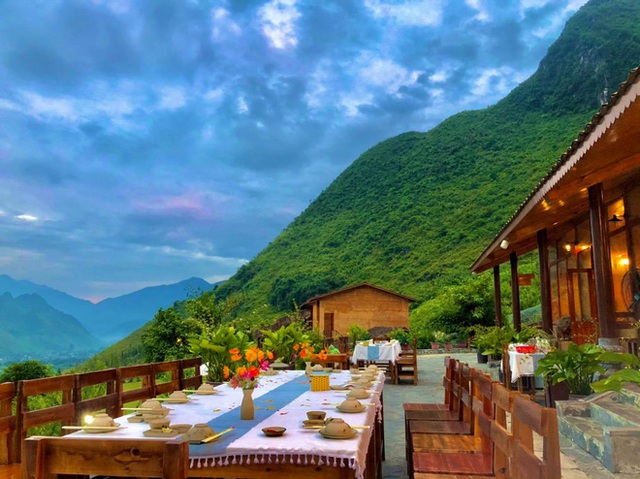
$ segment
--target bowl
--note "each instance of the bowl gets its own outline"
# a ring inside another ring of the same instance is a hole
[[[356,398],[346,398],[338,407],[338,409],[343,412],[361,412],[365,410],[365,406]]]
[[[317,364],[312,367],[313,372],[314,371],[319,372],[324,372],[324,368],[321,364]]]
[[[215,432],[208,424],[202,423],[197,423],[199,424],[194,424],[192,428],[188,431],[185,437],[189,442],[195,442],[197,443],[215,434]]]
[[[370,392],[363,388],[353,388],[347,393],[347,397],[349,398],[364,399],[370,397]]]
[[[324,420],[326,416],[326,412],[324,411],[308,411],[307,414],[308,419],[313,420]]]
[[[170,420],[166,418],[162,417],[161,418],[155,417],[151,418],[147,418],[146,421],[152,429],[160,429],[164,427],[168,427],[170,424]]]
[[[161,408],[162,407],[161,402],[155,399],[147,399],[139,406],[140,408],[147,409]]]
[[[332,438],[348,438],[354,436],[354,429],[347,423],[343,419],[337,418],[331,418],[326,424],[324,428],[319,431],[324,436]]]
[[[197,389],[197,393],[200,394],[214,394],[217,392],[213,386],[213,385],[206,383],[201,384]]]
[[[326,421],[327,421],[329,420],[315,419],[308,419],[302,421],[304,426],[310,427],[315,426],[324,426]]]
[[[271,437],[278,437],[283,435],[286,430],[286,428],[284,427],[274,426],[270,426],[262,429],[263,432],[266,436]]]
[[[92,427],[113,427],[117,425],[113,419],[109,415],[105,413],[99,413],[94,415],[92,421],[88,425]]]

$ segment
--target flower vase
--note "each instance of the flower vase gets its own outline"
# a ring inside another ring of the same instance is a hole
[[[250,389],[243,389],[243,396],[242,401],[240,407],[240,420],[254,420],[254,405],[252,396],[253,390],[252,388]]]
[[[312,373],[313,370],[311,361],[306,361],[305,364],[305,375],[308,377],[310,377]]]

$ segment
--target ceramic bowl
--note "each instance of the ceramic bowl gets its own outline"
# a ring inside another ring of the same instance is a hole
[[[348,398],[364,399],[369,397],[371,395],[370,394],[366,389],[362,388],[354,388],[348,392],[347,395]]]
[[[215,387],[214,389],[213,385],[207,383],[203,383],[202,385],[197,388],[197,392],[200,393],[211,394],[216,392]]]
[[[322,431],[324,435],[338,437],[348,437],[352,435],[353,431],[350,425],[346,423],[343,419],[337,418],[333,418],[327,422],[323,430]]]
[[[151,409],[158,408],[162,407],[161,402],[155,399],[146,399],[140,406],[140,408],[147,409]]]
[[[203,423],[199,423],[194,425],[188,432],[184,437],[190,442],[199,442],[215,434],[215,431],[207,424]]]
[[[188,400],[188,396],[182,391],[173,391],[169,396],[169,398],[173,399],[184,400]]]
[[[113,419],[109,415],[105,413],[99,413],[95,415],[94,414],[93,419],[89,425],[93,427],[113,427],[117,425]]]
[[[346,398],[338,407],[339,410],[345,412],[360,412],[365,410],[365,406],[356,398]]]
[[[354,383],[357,385],[363,387],[368,387],[372,386],[372,381],[369,381],[371,380],[365,378],[361,378]]]
[[[168,427],[170,424],[170,420],[163,417],[164,418],[153,417],[155,418],[148,418],[146,421],[152,429],[160,429],[164,427]]]
[[[263,432],[266,436],[271,437],[277,437],[281,436],[285,433],[286,429],[285,427],[274,426],[270,426],[262,429]]]
[[[315,371],[322,372],[324,371],[324,367],[320,364],[316,364],[312,366],[312,370]]]
[[[324,420],[326,416],[326,412],[324,411],[308,411],[307,414],[308,419],[313,420]]]

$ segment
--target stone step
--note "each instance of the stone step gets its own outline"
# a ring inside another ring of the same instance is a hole
[[[632,384],[627,383],[620,393],[620,402],[627,404],[633,405],[640,409],[640,385]]]
[[[574,443],[604,463],[604,454],[605,450],[604,439],[604,433],[602,425],[589,417],[571,416],[559,417],[558,423],[560,432],[571,439]]]
[[[602,397],[590,402],[590,417],[602,424],[613,427],[640,427],[640,409],[633,405],[620,402],[617,394],[612,394],[607,396]]]

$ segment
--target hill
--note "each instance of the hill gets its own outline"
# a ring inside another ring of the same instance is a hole
[[[159,309],[168,307],[177,301],[184,300],[191,294],[210,289],[214,286],[203,279],[194,277],[174,284],[149,287],[115,298],[109,298],[94,304],[88,301],[73,297],[65,293],[46,286],[23,280],[16,280],[6,275],[0,275],[0,294],[7,292],[14,296],[25,295],[43,300],[54,309],[72,316],[93,335],[99,337],[106,344],[115,342],[125,337],[152,319],[154,315]]]
[[[36,294],[26,294],[14,297],[9,293],[0,294],[0,343],[3,347],[0,351],[0,364],[20,361],[28,359],[39,359],[54,363],[60,361],[67,362],[79,362],[104,347],[104,343],[91,334],[72,316],[61,312],[51,307],[43,298]]]
[[[274,312],[290,310],[294,300],[299,304],[310,296],[351,284],[366,281],[424,300],[435,297],[442,286],[455,283],[468,276],[468,267],[549,168],[608,96],[640,61],[640,33],[635,26],[640,20],[640,3],[635,0],[591,0],[570,19],[560,37],[550,48],[535,74],[495,105],[480,111],[468,111],[453,116],[429,132],[409,132],[387,140],[365,152],[265,249],[216,290],[219,299],[235,294],[243,298],[241,314],[268,303]]]

